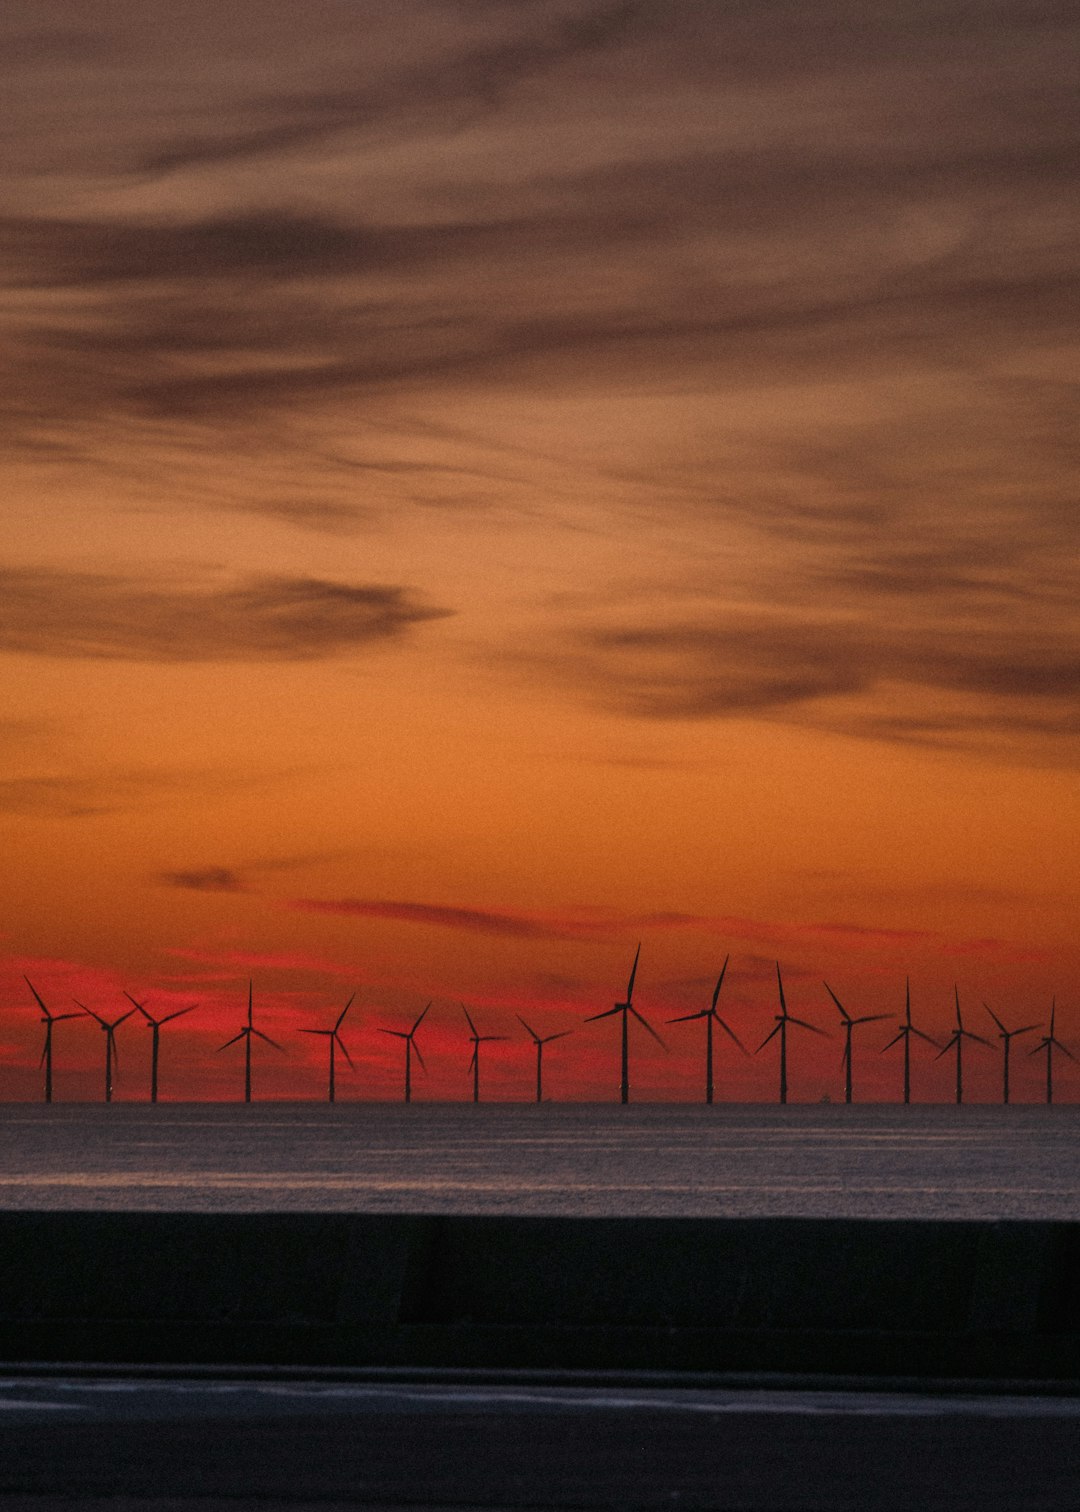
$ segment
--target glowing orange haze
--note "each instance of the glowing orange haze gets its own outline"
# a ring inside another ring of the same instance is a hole
[[[833,1034],[792,1041],[792,1098],[841,1097],[839,1018],[823,981],[856,1013],[900,1013],[909,973],[917,1024],[944,1040],[957,983],[969,1028],[1044,1022],[1056,993],[1059,1035],[1080,1054],[1076,712],[1080,659],[1071,383],[1078,344],[1058,296],[1078,270],[1062,226],[1077,191],[1062,133],[1075,116],[1075,20],[1039,25],[1020,5],[914,34],[871,5],[854,47],[846,7],[655,10],[574,0],[549,7],[351,7],[248,1],[110,6],[110,25],[58,30],[47,0],[24,0],[20,24],[0,23],[10,159],[2,171],[8,365],[0,383],[4,549],[0,566],[1,1098],[40,1096],[40,1030],[24,973],[60,1013],[77,998],[111,1018],[133,993],[156,1011],[201,1004],[163,1034],[162,1095],[221,1099],[239,1093],[241,1046],[227,1050],[253,977],[258,1024],[288,1049],[257,1051],[257,1096],[320,1096],[326,1043],[295,1031],[329,1023],[355,988],[342,1097],[400,1095],[400,1044],[376,1031],[409,1023],[430,998],[417,1097],[467,1097],[465,1002],[483,1031],[514,1037],[484,1049],[485,1096],[529,1098],[533,1055],[518,1014],[542,1032],[576,1031],[550,1049],[547,1090],[557,1099],[617,1096],[617,1025],[581,1023],[620,998],[637,940],[644,942],[636,1001],[670,1046],[634,1039],[635,1097],[700,1096],[702,1026],[663,1022],[705,1006],[729,952],[722,1007],[751,1048],[771,1028],[779,959],[795,1011]],[[57,1028],[57,1096],[99,1097],[104,1038],[89,1019]],[[720,1096],[775,1097],[775,1045],[750,1061],[721,1043]],[[861,1031],[856,1092],[896,1097],[900,1053],[878,1054],[893,1025]],[[118,1098],[145,1096],[149,1033],[134,1019],[119,1028]],[[951,1097],[951,1062],[922,1049],[914,1069],[919,1099]],[[973,1046],[967,1075],[972,1098],[998,1097],[1000,1056]],[[1015,1095],[1042,1095],[1033,1033],[1016,1043]],[[1080,1073],[1061,1060],[1059,1096],[1080,1098]]]

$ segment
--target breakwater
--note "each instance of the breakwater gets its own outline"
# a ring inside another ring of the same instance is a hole
[[[499,1217],[380,1214],[69,1212],[0,1212],[0,1358],[27,1361],[681,1372],[768,1372],[1080,1381],[1080,1223],[799,1219]]]

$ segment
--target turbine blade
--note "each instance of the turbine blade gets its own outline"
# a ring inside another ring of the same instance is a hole
[[[43,1045],[41,1056],[38,1065],[39,1070],[44,1066],[47,1054],[47,1050],[45,1045]]]
[[[24,976],[24,980],[27,984],[43,1013],[48,1017],[49,1011],[40,995],[28,978]]]
[[[196,1003],[175,1011],[159,1020],[159,1024],[163,1024],[185,1015],[195,1010],[200,1005]]]
[[[828,1032],[808,1022],[789,1015],[789,1022],[811,1031],[823,1037],[832,1037]]]
[[[623,1011],[623,1004],[617,1004],[612,1008],[597,1014],[586,1017],[585,1022],[591,1022],[608,1017]]]
[[[924,1032],[912,1026],[907,1032],[912,1034],[935,1048],[940,1048],[938,1042],[933,1038]]]
[[[129,1018],[135,1013],[136,1009],[132,1008],[123,1014],[122,1016],[115,1020],[112,1027],[115,1028]]]
[[[1013,1036],[1019,1035],[1027,1032],[1031,1032],[1040,1027],[1037,1023],[1032,1025],[1026,1025],[1011,1032]]]
[[[667,1053],[669,1048],[661,1037],[641,1014],[629,1004],[629,1011],[633,1016]]]
[[[144,1004],[135,999],[130,993],[125,990],[123,995],[127,998],[149,1023],[153,1024],[155,1021],[147,1011]]]
[[[354,1072],[356,1067],[342,1038],[334,1031],[333,1037],[335,1038],[340,1049],[345,1058],[347,1063]]]
[[[401,1031],[379,1027],[377,1031],[391,1036],[406,1039],[411,1038],[408,1033]]]
[[[888,1014],[875,1014],[873,1015],[865,1015],[852,1020],[852,1024],[859,1024],[877,1021],[882,1021],[892,1016]]]
[[[632,1002],[633,989],[636,977],[640,955],[641,945],[639,941],[629,979],[627,991],[627,1002]]]
[[[1054,1038],[1052,1042],[1055,1046],[1071,1060],[1076,1061],[1077,1057],[1073,1053],[1065,1044],[1058,1039]]]
[[[297,1032],[318,1036],[325,1035],[333,1035],[335,1031],[322,1029],[301,1028]]]
[[[233,1044],[244,1038],[247,1031],[246,1029],[242,1029],[238,1034],[218,1048],[218,1053]]]
[[[942,1048],[936,1058],[942,1058],[953,1046],[957,1041],[957,1034],[955,1031],[947,1042]]]
[[[713,1008],[702,1010],[689,1014],[671,1018],[665,1021],[668,1024],[691,1021],[707,1018],[711,1016]]]
[[[732,1028],[727,1023],[723,1018],[718,1015],[717,1020],[718,1024],[723,1030],[736,1044],[745,1055],[749,1055],[749,1051]]]
[[[471,1033],[475,1038],[477,1035],[477,1030],[464,1004],[461,1004],[462,1010],[469,1026]]]
[[[284,1047],[263,1032],[252,1028],[250,1033],[272,1046],[274,1048],[284,1053]]]
[[[1008,1033],[1004,1025],[988,1004],[984,1000],[983,1006],[1003,1035]]]
[[[787,1008],[779,963],[777,960],[776,965],[776,969],[779,998],[782,1016],[787,1017]]]
[[[74,1000],[83,1013],[95,1019],[103,1028],[107,1028],[106,1022],[101,1015],[90,1009],[77,1000]]]
[[[410,1034],[414,1035],[433,1004],[430,1000],[413,1024]]]
[[[63,1014],[51,1015],[51,1022],[55,1023],[58,1022],[78,1018],[85,1015],[81,1013],[67,1013]]]
[[[561,1038],[570,1036],[575,1031],[560,1031],[548,1036],[539,1042],[545,1044],[557,1040]]]
[[[472,1055],[468,1063],[467,1069],[470,1073],[478,1063],[478,1043],[474,1042]]]
[[[726,956],[713,993],[711,1005],[712,1010],[715,1011],[723,983],[730,958],[729,953]]]
[[[993,1048],[989,1041],[982,1037],[970,1031],[962,1030],[960,1032],[964,1038],[968,1038],[980,1043],[989,1048]]]
[[[335,1024],[335,1031],[340,1029],[341,1025],[349,1011],[352,1004],[355,998],[356,994],[355,991],[349,998],[344,1007]]]
[[[535,1042],[540,1043],[541,1041],[535,1030],[532,1029],[520,1015],[515,1015],[523,1026]]]
[[[853,1022],[851,1017],[827,982],[822,982],[826,990],[829,994],[845,1022]]]
[[[887,1051],[904,1038],[905,1030],[901,1029],[887,1044],[881,1047],[881,1053]]]
[[[758,1047],[754,1054],[760,1053],[767,1045],[779,1032],[781,1026],[778,1022]]]
[[[417,1058],[419,1064],[422,1070],[427,1074],[427,1067],[419,1047],[414,1042],[412,1048]]]

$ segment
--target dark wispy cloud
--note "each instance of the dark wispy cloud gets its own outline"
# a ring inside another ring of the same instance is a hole
[[[495,42],[457,48],[422,65],[402,68],[375,82],[362,75],[347,86],[255,97],[240,104],[246,123],[156,146],[138,165],[141,172],[159,174],[310,148],[335,135],[369,129],[393,121],[436,121],[441,131],[459,127],[478,110],[494,110],[515,86],[544,77],[567,62],[609,46],[623,37],[640,6],[620,0],[616,4],[583,7],[550,21],[521,12],[529,30],[514,29]]]
[[[559,931],[553,929],[550,923],[522,915],[403,901],[344,899],[331,900],[297,899],[288,906],[300,911],[384,919],[520,939],[550,939],[558,937]]]
[[[0,569],[0,651],[59,657],[173,662],[313,660],[343,655],[364,647],[396,639],[418,624],[443,616],[451,611],[424,606],[404,588],[352,584],[307,578],[255,577],[224,587],[146,584],[129,579],[54,569]]]
[[[157,880],[165,886],[187,891],[219,893],[239,893],[247,890],[243,878],[235,871],[225,867],[206,867],[208,868],[162,872]]]
[[[666,626],[608,628],[583,632],[576,646],[549,664],[554,674],[582,680],[598,698],[649,719],[695,720],[754,716],[802,721],[851,734],[931,744],[972,743],[996,735],[1061,737],[1070,748],[1080,730],[1080,646],[1070,625],[1036,624],[1024,635],[1022,616],[966,625],[913,621],[900,605],[890,620],[876,600],[864,601],[860,613],[827,615],[807,604],[780,614],[763,610],[743,615],[720,611],[709,621]],[[950,591],[947,573],[939,591]]]

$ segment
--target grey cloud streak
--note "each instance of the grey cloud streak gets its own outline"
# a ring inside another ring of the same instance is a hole
[[[0,651],[90,660],[125,659],[160,663],[312,660],[349,654],[358,649],[399,638],[415,625],[447,615],[450,611],[423,605],[403,588],[341,583],[309,578],[255,577],[224,587],[147,584],[124,578],[60,570],[0,568]]]
[[[589,459],[568,489],[582,499],[599,489],[624,508],[628,541],[641,518],[697,528],[701,542],[754,532],[760,566],[716,607],[684,616],[670,600],[643,617],[617,596],[585,627],[554,606],[543,674],[581,683],[612,707],[648,718],[790,717],[890,739],[940,742],[1075,734],[1077,624],[1076,379],[1080,122],[1074,76],[1080,21],[1064,0],[801,5],[794,0],[420,5],[429,26],[408,27],[393,6],[322,8],[320,26],[297,32],[298,57],[259,28],[247,73],[242,35],[256,14],[281,26],[287,7],[239,3],[220,19],[236,45],[233,70],[192,67],[166,99],[146,98],[137,66],[162,15],[150,2],[114,44],[132,68],[109,82],[126,108],[78,203],[27,196],[0,221],[14,359],[0,378],[0,449],[23,463],[82,458],[108,472],[117,437],[175,434],[192,467],[238,438],[263,464],[295,443],[292,471],[260,465],[278,491],[206,484],[204,508],[253,510],[298,529],[345,530],[389,512],[422,509],[416,475],[438,482],[430,454],[362,432],[373,408],[397,405],[421,435],[448,400],[501,403],[508,451],[535,398],[579,407],[654,394],[671,403],[647,454]],[[479,449],[443,466],[463,495],[514,494],[510,465]],[[350,460],[303,454],[303,423],[331,415],[362,442]],[[354,605],[358,637],[408,628],[389,605]],[[688,402],[683,425],[676,397],[708,398],[708,420]],[[113,637],[94,598],[90,622]]]

